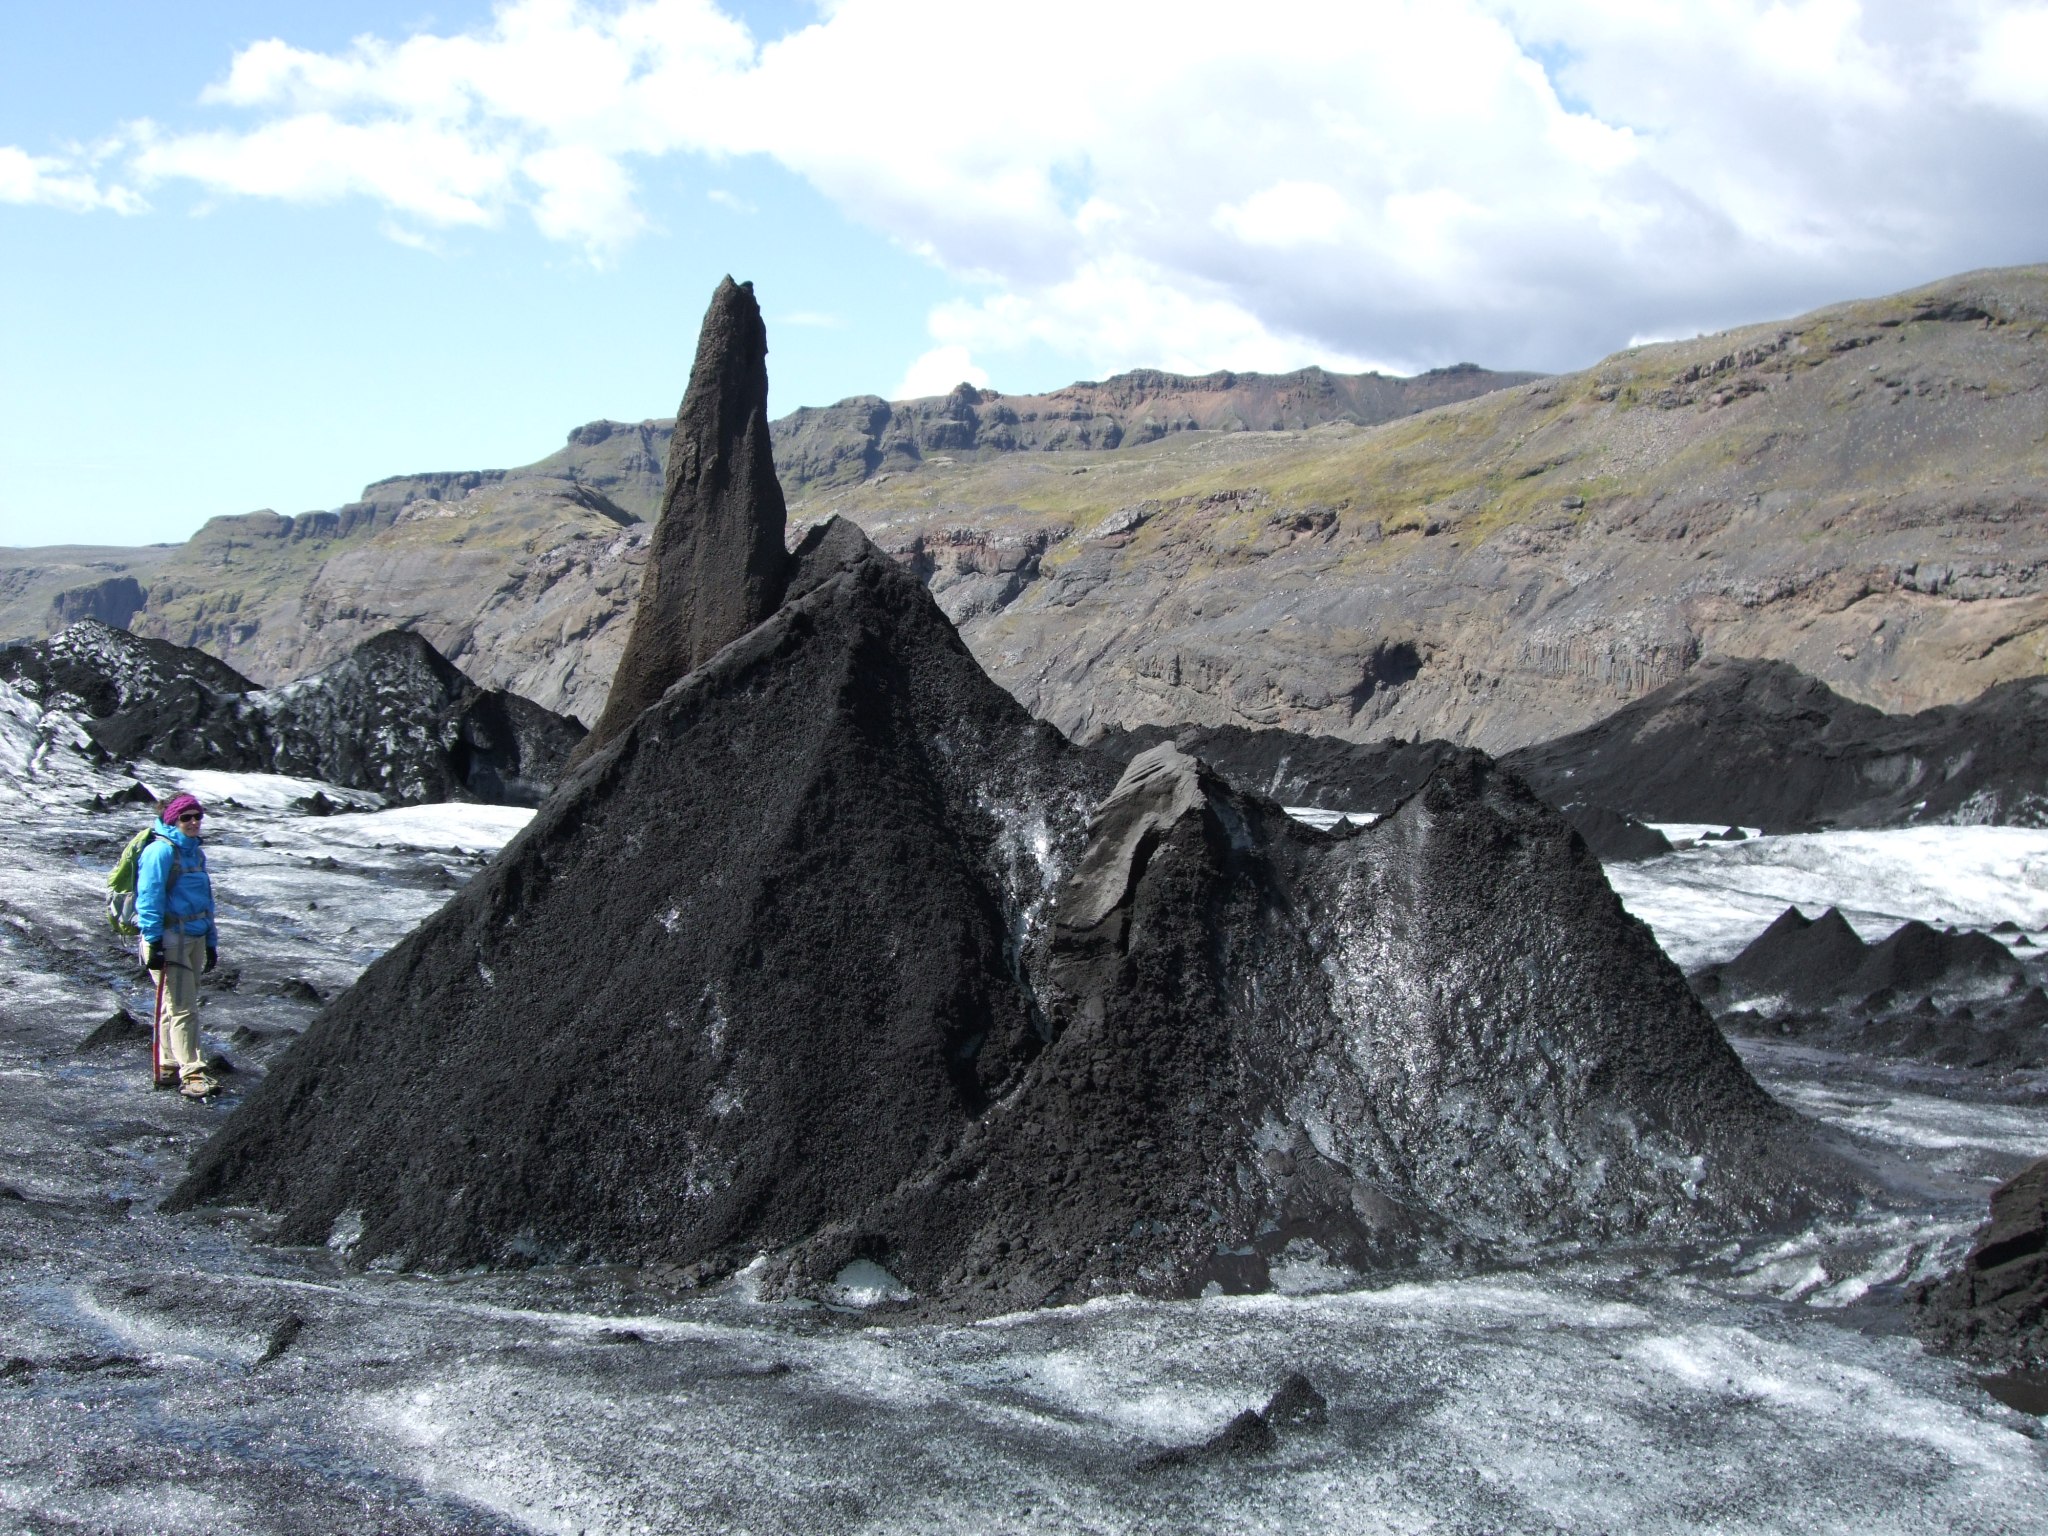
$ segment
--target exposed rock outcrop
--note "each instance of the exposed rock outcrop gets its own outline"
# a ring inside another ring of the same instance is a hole
[[[503,691],[479,689],[419,636],[398,631],[373,638],[321,673],[274,690],[261,690],[203,651],[139,637],[85,620],[49,640],[0,650],[0,675],[45,706],[74,708],[100,749],[116,758],[147,758],[175,767],[277,772],[378,791],[404,803],[462,798],[531,805],[543,798],[585,733],[579,723]]]
[[[604,711],[591,732],[588,751],[604,744],[631,723],[675,681],[700,666],[725,645],[756,626],[779,606],[788,574],[783,495],[775,473],[767,412],[766,333],[750,284],[735,284],[728,275],[713,294],[669,453],[666,493],[633,623]]]
[[[946,460],[1002,453],[1102,451],[1151,442],[1182,432],[1300,430],[1337,423],[1370,426],[1529,381],[1538,375],[1495,372],[1462,363],[1407,378],[1370,373],[1344,376],[1313,367],[1279,375],[1223,372],[1194,377],[1147,369],[1079,383],[1041,395],[1009,395],[963,383],[947,394],[891,403],[875,396],[857,396],[828,407],[800,409],[775,422],[777,467],[793,493],[829,489],[915,468],[929,456]]]
[[[2003,944],[1983,933],[1945,931],[1911,920],[1877,943],[1867,944],[1834,907],[1812,920],[1790,906],[1734,959],[1694,972],[1691,984],[1730,1032],[1798,1038],[1872,1054],[1919,1058],[1954,1067],[2024,1068],[2048,1065],[2048,996],[2030,983],[2026,966]]]
[[[1997,1367],[2048,1370],[2048,1158],[2043,1158],[1997,1188],[1990,1197],[1990,1213],[1960,1271],[1947,1279],[1918,1289],[1919,1330],[1932,1346]]]
[[[83,619],[93,619],[112,628],[126,628],[146,603],[148,593],[132,575],[117,575],[83,586],[61,591],[52,599],[49,622],[54,631]]]

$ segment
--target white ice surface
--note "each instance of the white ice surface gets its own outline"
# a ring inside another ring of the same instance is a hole
[[[2038,1425],[1993,1401],[1960,1369],[1885,1326],[1881,1298],[1954,1262],[1994,1180],[2048,1147],[2048,1105],[1984,1104],[1891,1083],[1820,1053],[1745,1043],[1744,1054],[1772,1092],[1913,1165],[1934,1192],[1694,1258],[1622,1252],[1491,1275],[1407,1278],[1361,1290],[1170,1303],[1113,1299],[964,1326],[862,1326],[832,1309],[762,1302],[746,1284],[712,1297],[676,1296],[617,1271],[424,1278],[352,1273],[334,1251],[273,1248],[236,1212],[164,1217],[155,1206],[231,1102],[201,1109],[147,1090],[136,1058],[76,1054],[74,1042],[134,989],[133,970],[98,928],[98,882],[129,818],[86,813],[86,765],[46,753],[31,785],[47,806],[36,818],[0,818],[0,1184],[24,1197],[0,1199],[0,1355],[33,1363],[0,1384],[0,1530],[527,1532],[1594,1532],[2009,1533],[2048,1527],[2048,1469]],[[200,791],[222,805],[207,835],[223,905],[223,962],[241,970],[237,991],[207,995],[207,1035],[218,1046],[231,1026],[298,1029],[315,1013],[271,984],[304,976],[330,994],[444,900],[527,813],[444,806],[313,819],[288,808],[312,786],[233,775]],[[1642,889],[1667,892],[1674,936],[1712,934],[1695,909],[1782,902],[1762,881],[1833,878],[1889,919],[1910,915],[1925,873],[1976,846],[1966,838],[1805,855],[1776,838],[1656,860]],[[1253,1460],[1147,1470],[1152,1455],[1206,1439],[1298,1369],[1330,1400],[1330,1423]],[[281,1355],[264,1358],[286,1316],[304,1325]],[[850,1291],[887,1289],[880,1269],[845,1275]]]
[[[322,792],[336,805],[367,809],[383,806],[383,797],[368,791],[344,789],[319,781],[269,773],[223,771],[170,767],[154,764],[138,765],[144,781],[166,793],[176,791],[192,793],[206,805],[216,826],[234,807],[275,812],[290,812],[294,802]]]
[[[1665,950],[1686,970],[1734,956],[1790,904],[1812,917],[1834,905],[1868,941],[1884,937],[1909,918],[1986,929],[2005,919],[2037,932],[2048,924],[2048,830],[1981,826],[1927,826],[1911,828],[1760,837],[1731,844],[1710,843],[1644,861],[1606,865],[1609,880],[1630,911],[1650,924]]]
[[[534,813],[531,809],[493,805],[449,803],[395,807],[373,813],[338,815],[325,820],[337,838],[391,848],[452,849],[464,852],[495,852],[527,825]]]
[[[20,807],[84,800],[96,793],[116,793],[127,787],[129,781],[95,767],[90,759],[91,739],[79,720],[63,710],[47,710],[11,685],[0,680],[0,806]]]

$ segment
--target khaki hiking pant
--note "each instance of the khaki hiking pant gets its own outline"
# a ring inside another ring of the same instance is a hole
[[[207,1067],[201,1052],[198,1027],[199,979],[205,960],[206,946],[205,936],[188,936],[167,932],[162,940],[165,960],[161,1018],[159,1024],[163,1066],[168,1070],[174,1066],[181,1081],[188,1082],[204,1075]],[[146,961],[148,941],[140,941],[139,951]]]

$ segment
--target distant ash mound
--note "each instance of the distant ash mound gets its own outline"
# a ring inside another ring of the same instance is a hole
[[[1690,672],[1585,729],[1503,755],[1502,762],[1563,810],[1603,858],[1641,858],[1668,850],[1642,822],[1713,822],[1789,833],[1831,827],[1887,827],[1927,823],[2048,826],[2048,678],[2002,682],[1966,703],[1895,716],[1849,700],[1785,662],[1710,656]],[[1118,763],[1161,741],[1173,741],[1209,762],[1235,785],[1298,807],[1384,813],[1459,750],[1441,740],[1351,742],[1340,738],[1228,726],[1143,727],[1104,732],[1089,745]]]
[[[480,688],[417,632],[393,630],[374,636],[311,677],[251,696],[249,706],[266,724],[271,771],[378,791],[401,803],[470,799],[502,804],[539,805],[586,734],[582,724],[505,690]]]
[[[1927,1060],[1950,1067],[2024,1069],[2048,1066],[2048,998],[2009,948],[1986,933],[1945,931],[1914,919],[1874,944],[1866,943],[1834,907],[1812,920],[1790,906],[1734,959],[1694,972],[1691,984],[1727,1029],[1738,1034],[1791,1037],[1840,1049]]]
[[[1332,1285],[1389,1265],[1618,1238],[1688,1239],[1792,1219],[1844,1192],[1805,1123],[1765,1096],[1563,819],[1479,753],[1458,753],[1380,824],[1342,836],[1309,829],[1165,743],[1116,770],[1031,717],[983,672],[916,576],[838,518],[813,530],[779,573],[779,606],[751,623],[748,596],[696,603],[689,631],[711,650],[578,766],[495,863],[332,1003],[199,1154],[169,1208],[219,1201],[269,1208],[285,1241],[346,1245],[354,1261],[436,1269],[535,1262],[659,1263],[708,1281],[754,1263],[768,1293],[829,1296],[878,1265],[932,1311],[973,1316],[1124,1291],[1163,1296]],[[690,391],[758,380],[749,410],[696,413],[689,463],[730,463],[767,402],[752,289],[726,281],[714,297]],[[693,569],[751,570],[735,551],[702,548],[704,506],[731,483],[670,475],[668,557]],[[781,498],[759,498],[755,516],[779,524]]]
[[[47,708],[68,708],[84,722],[98,748],[113,758],[151,757],[171,765],[260,772],[267,764],[263,728],[243,706],[255,685],[231,667],[202,651],[131,634],[85,618],[45,640],[0,648],[0,677]]]
[[[0,648],[0,677],[47,708],[68,708],[80,718],[100,751],[111,759],[146,758],[173,767],[280,773],[376,791],[402,803],[468,799],[535,806],[547,793],[585,733],[580,723],[505,691],[480,689],[415,632],[391,631],[373,637],[317,674],[265,691],[205,652],[82,620],[45,641]]]
[[[1651,821],[1736,823],[1785,833],[1828,827],[1885,827],[1920,823],[2048,825],[2048,678],[2030,678],[1997,684],[1972,701],[1895,716],[1844,698],[1785,662],[1709,657],[1684,676],[1584,730],[1508,754],[1503,760],[1545,793],[1602,805]]]

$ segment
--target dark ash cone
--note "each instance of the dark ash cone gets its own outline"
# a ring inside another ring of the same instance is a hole
[[[786,505],[774,468],[769,428],[765,328],[751,286],[725,278],[714,293],[702,326],[697,353],[669,452],[665,496],[630,634],[603,711],[579,756],[586,757],[621,732],[675,682],[772,614],[781,602],[790,565],[785,546]]]
[[[1792,1217],[1839,1185],[1805,1125],[1762,1093],[1565,820],[1483,755],[1454,752],[1380,824],[1348,836],[1314,832],[1168,745],[1136,758],[1123,776],[1031,716],[983,672],[920,579],[835,518],[780,564],[781,500],[767,459],[759,321],[750,293],[727,284],[714,302],[672,471],[669,537],[636,621],[637,672],[613,697],[612,729],[490,868],[337,998],[199,1154],[168,1207],[227,1200],[275,1210],[287,1241],[348,1240],[353,1259],[435,1269],[540,1261],[653,1261],[721,1275],[765,1252],[768,1290],[824,1295],[855,1260],[879,1262],[935,1311],[975,1315],[1114,1291],[1176,1295],[1331,1282],[1429,1255],[1457,1258],[1624,1237],[1686,1241]]]
[[[921,585],[844,523],[807,540],[785,608],[676,687],[572,775],[496,862],[333,1002],[198,1158],[175,1203],[232,1198],[279,1211],[288,1240],[320,1242],[344,1210],[363,1215],[357,1254],[429,1267],[599,1257],[730,1266],[876,1201],[950,1145],[1042,1045],[1022,959],[1054,875],[1107,778],[986,678]]]
[[[287,1241],[359,1230],[353,1257],[435,1269],[543,1260],[660,1262],[721,1274],[766,1250],[770,1289],[817,1295],[855,1258],[880,1262],[939,1311],[973,1315],[1121,1290],[1178,1296],[1561,1241],[1698,1236],[1791,1217],[1827,1180],[1800,1124],[1759,1090],[1562,818],[1482,757],[1462,754],[1382,824],[1347,838],[1314,832],[1167,747],[1136,763],[1113,795],[1100,759],[1072,747],[987,679],[918,580],[837,520],[805,541],[783,609],[679,683],[569,779],[494,865],[334,1002],[200,1154],[171,1205],[231,1200],[277,1211]]]

